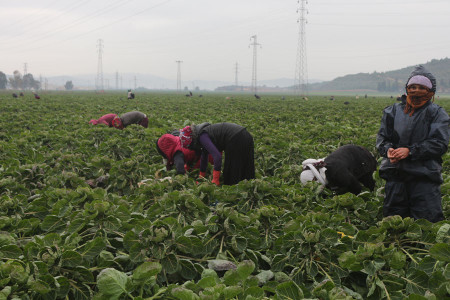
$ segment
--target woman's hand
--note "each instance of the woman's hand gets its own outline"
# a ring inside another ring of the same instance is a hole
[[[407,148],[405,147],[401,147],[396,149],[390,148],[388,149],[387,156],[390,160],[390,162],[394,164],[399,162],[399,161],[408,157],[410,152],[411,151]]]

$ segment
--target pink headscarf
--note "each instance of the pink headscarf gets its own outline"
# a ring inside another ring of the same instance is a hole
[[[180,128],[180,132],[179,139],[180,137],[181,146],[184,148],[189,148],[192,142],[192,131],[191,126],[186,126],[185,128],[181,129]]]

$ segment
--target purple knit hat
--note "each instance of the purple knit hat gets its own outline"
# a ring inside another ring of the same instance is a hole
[[[430,89],[432,88],[432,83],[429,78],[426,77],[422,75],[416,75],[412,77],[408,80],[407,87],[413,84],[418,84],[426,87]]]

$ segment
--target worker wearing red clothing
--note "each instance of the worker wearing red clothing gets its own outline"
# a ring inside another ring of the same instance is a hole
[[[106,125],[110,127],[113,127],[112,121],[117,117],[117,114],[107,114],[97,119],[91,119],[89,122],[89,124],[98,125],[98,124],[102,124]]]
[[[156,145],[158,151],[164,158],[166,162],[166,167],[169,171],[175,164],[177,174],[185,174],[185,170],[189,170],[190,166],[194,164],[199,161],[201,155],[198,155],[192,150],[181,147],[181,143],[179,137],[171,134],[164,134],[157,140]]]

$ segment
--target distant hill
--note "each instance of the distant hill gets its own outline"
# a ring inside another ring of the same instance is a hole
[[[387,72],[361,73],[348,75],[324,82],[311,84],[307,87],[311,91],[338,91],[359,90],[389,92],[403,92],[406,80],[415,67],[416,66],[410,66],[402,69]],[[421,64],[426,68],[437,78],[437,88],[438,92],[450,92],[450,58],[445,58],[440,60],[434,59],[429,62]]]

